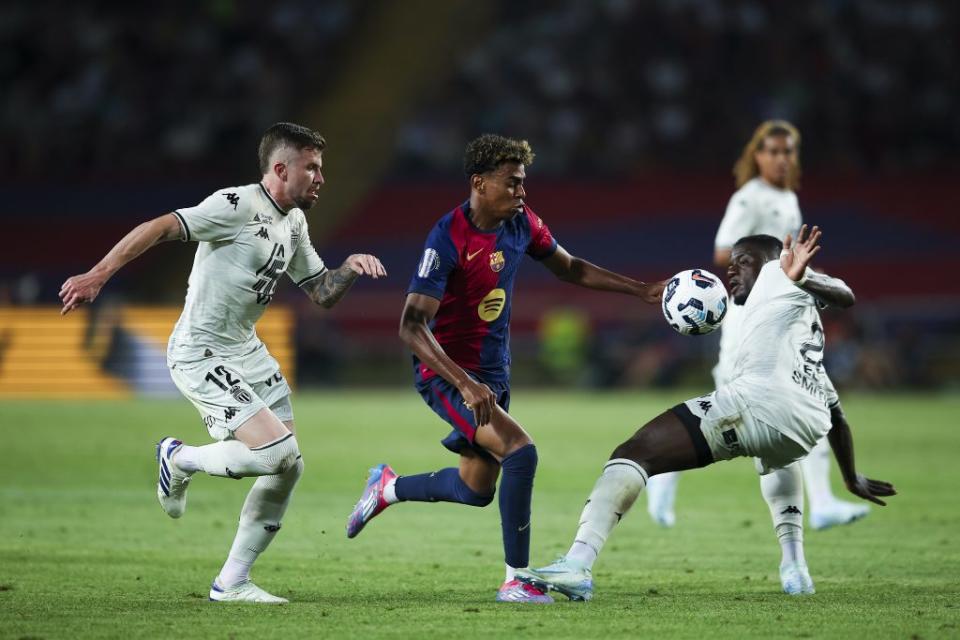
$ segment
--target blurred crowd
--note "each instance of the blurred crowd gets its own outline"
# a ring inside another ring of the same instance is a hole
[[[899,170],[936,167],[956,160],[955,148],[960,140],[960,83],[955,72],[957,61],[958,5],[942,1],[837,0],[810,2],[778,2],[702,0],[517,2],[502,0],[498,27],[482,43],[463,52],[456,80],[437,94],[399,137],[403,169],[409,173],[448,171],[458,164],[464,140],[486,130],[529,138],[538,152],[537,172],[610,175],[627,174],[646,166],[686,168],[714,167],[733,159],[757,122],[773,117],[792,119],[806,135],[804,161],[821,169]]]
[[[492,23],[476,44],[463,46],[454,79],[439,83],[395,136],[398,175],[449,175],[460,163],[464,141],[486,130],[529,138],[539,152],[538,172],[622,176],[649,165],[671,169],[714,167],[731,159],[757,122],[773,115],[794,120],[807,135],[804,160],[821,168],[884,170],[927,168],[953,163],[960,136],[956,4],[945,0],[824,0],[788,3],[751,0],[560,0],[553,2],[497,0]],[[127,174],[148,171],[195,173],[215,157],[217,171],[249,171],[250,144],[270,121],[299,117],[304,102],[325,97],[365,11],[378,4],[333,0],[277,0],[269,5],[231,0],[211,0],[190,5],[155,3],[5,3],[0,9],[0,77],[5,93],[0,110],[0,166],[6,175],[45,175],[52,158],[76,176]]]
[[[224,1],[190,3],[114,3],[100,2],[4,3],[0,8],[0,75],[4,96],[0,109],[0,167],[5,175],[50,177],[52,164],[61,178],[111,177],[121,175],[191,176],[215,160],[215,170],[255,175],[257,166],[250,145],[271,122],[298,117],[304,100],[320,94],[335,66],[337,46],[349,33],[363,5],[345,0],[279,0],[269,4]]]

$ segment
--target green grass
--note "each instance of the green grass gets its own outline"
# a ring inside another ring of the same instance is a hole
[[[373,391],[296,396],[294,406],[307,469],[278,538],[253,570],[258,584],[293,601],[288,607],[219,606],[206,602],[207,589],[229,547],[243,495],[251,482],[199,477],[191,484],[189,508],[183,520],[168,520],[155,501],[153,442],[167,433],[204,444],[207,436],[193,408],[185,401],[91,402],[87,403],[7,402],[0,404],[4,456],[0,471],[0,638],[133,637],[143,638],[458,637],[807,637],[930,638],[960,636],[960,554],[955,543],[960,528],[957,396],[849,395],[844,403],[855,431],[861,471],[895,482],[901,494],[854,526],[807,534],[807,556],[819,593],[809,598],[791,598],[779,593],[778,550],[750,461],[738,460],[687,474],[681,484],[676,529],[657,529],[646,516],[643,499],[616,530],[595,568],[596,599],[588,605],[563,601],[552,607],[518,607],[491,602],[503,571],[498,511],[445,504],[406,504],[392,508],[353,541],[344,538],[345,519],[372,464],[387,460],[402,472],[422,472],[456,463],[438,443],[445,427],[413,393]],[[583,502],[610,450],[646,420],[689,394],[551,394],[515,389],[513,413],[537,439],[541,460],[534,500],[533,563],[544,564],[568,547]]]

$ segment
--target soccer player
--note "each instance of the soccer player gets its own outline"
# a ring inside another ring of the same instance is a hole
[[[613,527],[626,514],[652,475],[698,467],[741,456],[753,456],[765,483],[769,479],[768,499],[772,513],[781,514],[777,530],[783,552],[780,573],[783,590],[790,594],[813,594],[815,589],[804,559],[802,541],[795,536],[803,521],[791,492],[783,490],[771,469],[792,469],[825,434],[829,438],[849,492],[883,506],[882,497],[896,494],[891,483],[868,479],[856,472],[851,431],[842,415],[831,421],[822,368],[824,335],[816,304],[851,307],[855,295],[843,281],[807,269],[811,259],[819,250],[820,230],[815,226],[810,233],[802,226],[795,245],[788,234],[784,244],[769,235],[743,237],[734,244],[727,273],[734,304],[743,305],[742,342],[735,359],[730,382],[709,394],[683,402],[653,419],[613,451],[582,512],[575,540],[566,555],[550,566],[518,573],[518,577],[542,589],[550,587],[578,601],[592,598],[592,567]]]
[[[800,167],[799,157],[801,138],[800,133],[790,122],[772,119],[759,125],[733,168],[738,190],[731,198],[716,235],[714,265],[726,270],[734,242],[741,237],[764,234],[779,238],[796,233],[802,222],[795,190],[799,187]],[[830,447],[826,439],[822,439],[801,462],[802,474],[787,472],[793,480],[783,477],[784,484],[794,481],[805,484],[809,501],[810,525],[816,530],[853,522],[868,515],[869,506],[841,500],[832,493],[830,486]],[[731,304],[721,327],[720,351],[718,363],[713,370],[715,384],[718,389],[731,381],[733,364],[741,339],[742,307]],[[679,473],[668,473],[652,477],[647,486],[647,509],[652,518],[662,526],[669,527],[675,523],[674,505]],[[824,372],[823,378],[834,405],[839,403],[832,383]]]
[[[186,490],[195,472],[226,478],[257,477],[241,511],[238,531],[226,561],[209,590],[210,601],[283,604],[288,600],[269,594],[249,580],[250,567],[275,537],[304,466],[294,431],[290,389],[275,360],[258,337],[253,327],[272,299],[279,280],[285,273],[316,303],[330,309],[362,274],[376,278],[387,275],[383,266],[374,255],[351,254],[338,269],[328,269],[311,244],[304,212],[317,201],[323,181],[321,170],[325,139],[318,133],[298,124],[276,123],[265,132],[258,147],[262,182],[218,190],[194,207],[179,209],[133,228],[90,272],[69,278],[60,290],[64,314],[94,300],[109,278],[124,265],[160,242],[177,239],[199,243],[189,281],[184,309],[169,340],[167,358],[173,381],[200,413],[209,433],[217,442],[203,446],[191,446],[171,437],[162,438],[155,449],[160,473],[156,492],[162,508],[171,518],[179,518],[186,508]]]
[[[410,282],[401,320],[400,337],[412,351],[416,388],[430,408],[454,428],[441,443],[459,456],[459,466],[417,475],[399,476],[385,463],[372,469],[365,489],[347,523],[347,536],[352,538],[389,505],[404,501],[446,501],[481,507],[491,503],[501,471],[499,503],[507,575],[495,598],[501,602],[550,603],[550,596],[515,579],[516,570],[528,566],[532,488],[539,455],[530,435],[508,414],[510,398],[509,327],[513,282],[525,253],[541,263],[560,279],[587,288],[623,293],[659,305],[664,283],[646,284],[596,266],[565,251],[552,236],[546,224],[526,205],[525,171],[535,157],[527,142],[488,134],[471,141],[466,149],[464,167],[470,186],[470,198],[441,218],[429,233],[420,262]]]

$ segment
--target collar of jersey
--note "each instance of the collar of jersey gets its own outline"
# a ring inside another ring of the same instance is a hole
[[[285,216],[289,214],[281,208],[261,182],[259,185],[262,191],[270,201],[279,213]]]
[[[497,234],[500,230],[504,228],[504,224],[502,223],[492,230],[487,230],[481,229],[475,225],[469,215],[470,207],[470,202],[468,198],[461,206],[461,209],[466,220],[471,229],[478,233],[485,234]]]

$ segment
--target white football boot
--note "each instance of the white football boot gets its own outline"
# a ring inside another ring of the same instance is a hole
[[[827,507],[810,510],[810,526],[815,530],[823,530],[836,526],[850,524],[867,516],[871,508],[865,503],[854,503],[837,499],[831,502]]]
[[[785,593],[791,595],[809,595],[815,593],[814,585],[807,566],[800,563],[788,563],[780,566],[780,574],[782,586]]]
[[[184,444],[179,440],[171,437],[164,437],[156,446],[156,454],[159,470],[159,477],[157,487],[157,493],[158,499],[164,511],[172,518],[180,518],[185,511],[186,499],[186,491],[192,475],[179,470],[172,461],[173,454]]]
[[[209,594],[209,601],[226,602],[272,604],[287,604],[289,600],[268,593],[248,580],[229,588],[222,588],[214,579]]]

